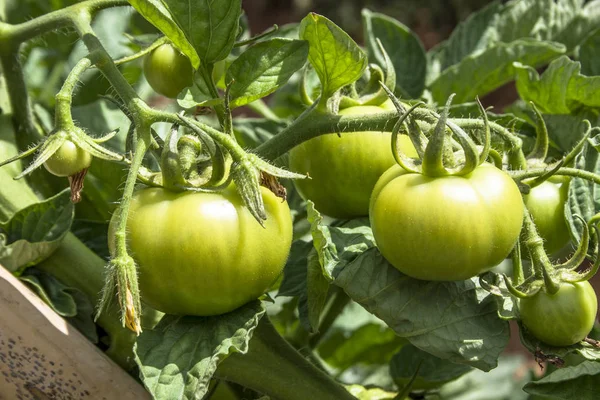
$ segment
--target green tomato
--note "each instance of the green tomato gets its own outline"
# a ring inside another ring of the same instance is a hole
[[[370,208],[370,220],[376,242],[383,256],[397,269],[413,278],[440,281],[452,281],[468,279],[497,265],[508,255],[518,239],[522,225],[524,208],[520,192],[513,180],[502,171],[489,164],[482,164],[469,174],[462,176],[430,177],[414,173],[408,173],[396,164],[380,178],[373,192]]]
[[[533,188],[528,195],[523,196],[525,205],[531,213],[539,234],[545,240],[544,247],[548,254],[552,254],[563,248],[570,241],[570,237],[564,214],[564,208],[568,198],[568,187],[569,183],[568,179],[557,180],[551,178],[551,181],[546,181],[540,185]]]
[[[192,85],[194,72],[189,59],[170,44],[163,44],[155,49],[148,55],[145,58],[143,66],[144,74],[151,87],[158,93],[170,98],[175,98],[183,89]]]
[[[56,176],[62,177],[66,177],[74,175],[90,167],[92,160],[92,156],[86,151],[82,149],[70,140],[66,140],[56,152],[44,163],[44,167],[51,173]]]
[[[139,268],[139,282],[142,299],[154,308],[169,314],[206,316],[227,313],[262,295],[279,276],[289,254],[292,238],[292,219],[287,203],[265,188],[261,188],[267,216],[264,228],[255,220],[232,185],[224,191],[217,193],[172,192],[161,188],[149,188],[136,192],[132,200],[127,223],[128,247]],[[113,218],[109,231],[109,243],[113,242],[115,226]]]
[[[550,295],[543,288],[532,297],[519,300],[519,309],[523,325],[537,338],[543,342],[553,346],[569,346],[580,342],[590,333],[596,320],[597,308],[597,299],[595,291],[588,281],[574,283],[562,283],[557,293]]]
[[[365,132],[342,133],[340,137],[336,133],[322,135],[309,140],[292,149],[289,154],[289,165],[291,170],[300,173],[308,173],[311,179],[295,180],[294,184],[303,198],[313,201],[317,210],[324,214],[338,218],[350,218],[368,215],[370,195],[379,177],[395,163],[391,149],[391,132]],[[387,112],[384,108],[373,106],[358,106],[344,109],[339,112],[340,115],[360,115]],[[407,135],[399,135],[399,149],[410,157],[417,157],[416,151]]]

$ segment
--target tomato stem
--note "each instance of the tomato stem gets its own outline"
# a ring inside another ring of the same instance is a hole
[[[227,381],[231,381],[278,399],[293,400],[356,400],[350,393],[326,374],[308,361],[280,336],[270,322],[267,317],[263,317],[255,331],[247,354],[233,354],[224,360],[219,366],[216,372],[216,377]]]
[[[78,61],[74,68],[69,73],[59,92],[55,96],[56,103],[55,108],[55,128],[67,131],[71,130],[75,125],[72,117],[71,108],[73,92],[79,81],[80,76],[93,64],[89,57],[85,57]]]
[[[560,286],[559,284],[555,282],[553,277],[554,269],[544,249],[543,240],[539,235],[530,212],[526,208],[524,215],[524,240],[530,254],[530,258],[534,268],[535,275],[538,280],[543,280],[546,292],[550,294],[553,294],[557,292]]]

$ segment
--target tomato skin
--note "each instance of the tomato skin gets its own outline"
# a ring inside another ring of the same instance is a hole
[[[370,195],[379,177],[395,163],[391,149],[391,132],[365,132],[342,133],[340,137],[334,133],[322,135],[309,140],[292,149],[289,154],[289,165],[291,170],[300,173],[308,173],[311,179],[295,180],[295,185],[301,196],[314,202],[317,210],[326,215],[337,218],[350,218],[368,215]],[[374,106],[358,106],[344,109],[339,112],[340,115],[361,115],[388,112],[385,108]],[[398,140],[401,151],[409,156],[416,157],[416,151],[407,135],[400,135]]]
[[[183,89],[192,85],[194,71],[188,58],[170,44],[163,44],[155,49],[145,57],[143,67],[144,74],[151,87],[158,93],[170,98],[175,98]]]
[[[519,300],[519,307],[522,323],[534,336],[543,342],[553,346],[570,346],[583,340],[592,330],[597,315],[597,296],[589,281],[575,283],[562,283],[557,293],[550,295],[543,288],[532,297]]]
[[[564,212],[564,208],[568,198],[568,180],[556,180],[551,179],[531,189],[530,193],[523,196],[525,204],[528,209],[531,213],[539,234],[545,240],[544,247],[548,254],[552,254],[563,248],[570,240],[569,231],[565,219]]]
[[[292,219],[287,203],[265,188],[261,188],[267,216],[264,229],[250,214],[234,187],[231,186],[222,192],[212,193],[173,192],[159,188],[148,188],[135,193],[131,203],[127,225],[128,247],[139,268],[139,282],[142,299],[154,308],[169,314],[206,316],[227,313],[262,295],[279,276],[288,257],[292,239]],[[109,244],[114,236],[114,217],[109,230]]]
[[[70,140],[66,140],[56,152],[44,163],[44,167],[52,174],[59,177],[66,177],[74,175],[82,171],[82,170],[90,167],[92,160],[92,156],[86,151],[82,149]]]
[[[373,192],[370,208],[370,222],[377,245],[385,258],[397,269],[413,278],[438,281],[451,281],[468,279],[500,263],[509,253],[518,239],[523,221],[524,206],[518,187],[508,175],[489,164],[483,164],[466,176],[428,177],[420,174],[408,173],[396,164],[380,178]]]

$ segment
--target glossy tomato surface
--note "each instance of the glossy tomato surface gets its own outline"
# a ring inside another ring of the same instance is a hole
[[[368,215],[370,195],[379,177],[390,167],[395,164],[391,149],[391,132],[369,132],[342,133],[340,137],[335,133],[322,135],[307,141],[292,149],[289,154],[290,170],[303,174],[308,173],[311,179],[293,181],[302,197],[313,201],[317,210],[329,216],[339,218],[350,218]],[[340,115],[365,115],[390,111],[377,106],[358,106],[344,109],[339,112]],[[407,135],[399,135],[399,146],[402,152],[412,157],[416,157],[416,152]]]
[[[545,181],[540,185],[532,188],[529,194],[523,196],[525,204],[530,212],[540,235],[545,240],[544,247],[548,254],[554,253],[561,249],[570,241],[570,237],[564,214],[564,208],[568,198],[568,191],[569,179],[551,179],[553,180]]]
[[[470,278],[500,263],[510,252],[519,236],[523,219],[524,207],[519,188],[508,175],[489,164],[483,164],[466,176],[428,177],[420,174],[408,173],[397,165],[389,169],[379,180],[373,192],[370,209],[370,219],[377,246],[386,259],[401,272],[418,279],[441,281],[452,281]]]
[[[152,88],[158,93],[170,98],[175,98],[183,89],[192,85],[194,72],[189,59],[170,44],[163,44],[152,51],[144,60],[143,68],[145,77]]]
[[[583,340],[592,330],[597,315],[597,299],[595,291],[588,281],[573,283],[562,283],[557,293],[550,295],[542,288],[537,294],[530,298],[520,299],[519,308],[522,321],[526,328],[539,340],[553,346],[570,346]]]
[[[44,167],[51,173],[56,176],[62,177],[66,177],[74,175],[82,171],[82,170],[90,167],[92,160],[92,156],[86,151],[82,149],[70,140],[66,140],[56,152],[44,163]]]
[[[159,188],[147,188],[134,194],[127,223],[128,247],[139,267],[139,280],[142,299],[155,309],[171,314],[208,316],[229,312],[262,295],[279,276],[288,256],[292,239],[292,219],[287,203],[265,188],[261,187],[267,215],[264,228],[253,218],[233,186],[220,193],[178,193]]]

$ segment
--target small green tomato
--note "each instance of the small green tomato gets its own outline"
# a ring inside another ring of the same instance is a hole
[[[90,167],[92,160],[92,156],[86,151],[82,149],[70,140],[66,140],[56,152],[44,163],[44,167],[55,176],[64,177],[72,176]]]

